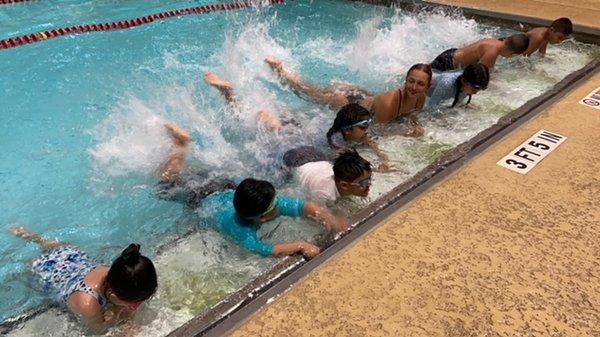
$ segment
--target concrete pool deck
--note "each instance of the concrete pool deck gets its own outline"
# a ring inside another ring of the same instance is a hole
[[[561,0],[526,0],[522,1],[492,0],[481,1],[475,0],[430,0],[425,2],[427,2],[496,12],[501,13],[518,15],[549,20],[554,20],[561,17],[569,17],[575,25],[585,26],[592,28],[599,28],[600,4],[600,0],[577,0],[568,2]]]
[[[597,203],[600,190],[600,136],[597,131],[600,121],[600,111],[576,103],[600,85],[600,73],[593,77],[485,151],[435,188],[397,213],[385,223],[325,264],[233,332],[233,336],[507,336],[517,335],[538,336],[596,336],[600,335],[600,231],[600,208]],[[578,4],[559,5],[556,1],[536,1],[508,2],[490,1],[476,8],[549,19],[559,16],[570,16],[577,25],[589,23],[588,11],[599,11],[600,1],[582,1]],[[567,140],[525,176],[498,166],[497,162],[542,128],[566,136]],[[476,1],[458,0],[451,3],[466,6]],[[559,15],[551,11],[561,6],[568,8]],[[599,28],[597,19],[590,27]],[[530,13],[521,8],[535,9]]]

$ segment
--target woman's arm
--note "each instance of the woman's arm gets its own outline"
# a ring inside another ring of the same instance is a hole
[[[385,173],[386,172],[393,171],[390,168],[389,162],[389,158],[379,147],[377,143],[372,140],[373,139],[368,138],[366,142],[366,144],[378,157],[381,163],[379,164],[377,168],[374,169],[375,172]]]

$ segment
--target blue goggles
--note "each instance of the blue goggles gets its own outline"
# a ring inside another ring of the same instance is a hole
[[[359,185],[362,189],[366,189],[370,187],[372,183],[372,176],[370,176],[357,182],[350,183],[352,184]]]
[[[363,120],[358,122],[351,125],[342,127],[342,130],[347,130],[355,127],[366,128],[372,123],[372,118],[368,118],[370,119]]]

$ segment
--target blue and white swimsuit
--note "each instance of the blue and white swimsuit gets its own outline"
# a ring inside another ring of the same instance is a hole
[[[71,294],[78,291],[83,292],[95,298],[103,308],[107,303],[106,298],[95,290],[85,284],[84,280],[87,274],[97,267],[97,264],[92,261],[86,253],[73,246],[66,245],[57,248],[42,255],[33,262],[32,269],[33,273],[40,278],[44,293],[50,296],[56,301],[62,304],[66,305]]]

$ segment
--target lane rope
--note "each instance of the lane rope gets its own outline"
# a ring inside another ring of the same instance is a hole
[[[95,32],[126,29],[181,16],[206,14],[211,12],[241,10],[251,6],[249,1],[240,2],[213,4],[167,11],[127,20],[97,24],[89,24],[58,28],[20,36],[0,40],[0,49],[9,49],[31,43],[40,42],[50,39],[63,36]],[[270,0],[262,2],[268,5],[283,4],[286,0]],[[27,0],[0,0],[1,1],[29,1]]]
[[[25,2],[29,2],[38,1],[36,0],[0,0],[0,5],[11,4],[13,4]]]

